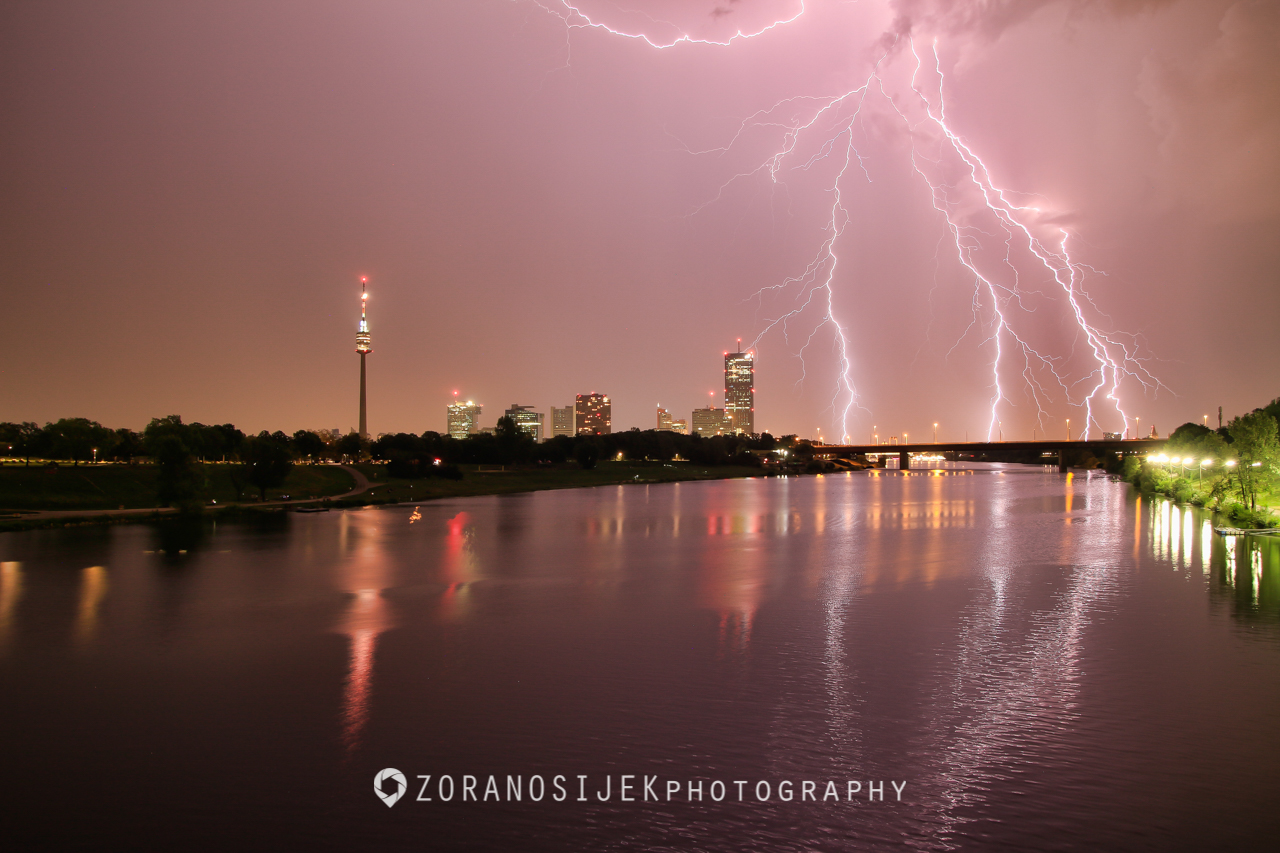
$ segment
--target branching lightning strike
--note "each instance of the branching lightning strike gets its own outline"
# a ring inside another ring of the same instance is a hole
[[[821,243],[802,273],[756,292],[755,297],[793,295],[790,309],[767,321],[751,345],[754,349],[776,327],[791,347],[791,325],[815,309],[820,314],[797,351],[805,375],[804,355],[823,328],[834,331],[839,372],[830,407],[847,441],[852,410],[862,407],[853,378],[852,345],[834,310],[838,242],[851,218],[844,204],[844,180],[855,159],[867,180],[871,178],[854,142],[855,126],[860,122],[868,96],[876,93],[904,123],[911,141],[911,164],[929,188],[934,208],[943,216],[954,241],[957,260],[974,277],[973,320],[969,327],[986,330],[979,346],[991,346],[992,393],[988,441],[997,435],[1001,404],[1014,405],[1000,376],[1009,359],[1020,360],[1019,373],[1037,409],[1037,422],[1045,428],[1045,405],[1053,396],[1041,377],[1058,387],[1069,405],[1085,408],[1083,437],[1103,428],[1100,418],[1116,418],[1127,435],[1130,421],[1120,402],[1120,383],[1131,378],[1148,390],[1161,385],[1139,358],[1133,337],[1104,332],[1088,319],[1085,304],[1096,309],[1082,285],[1087,267],[1071,258],[1068,230],[1055,225],[1056,238],[1041,237],[1035,220],[1043,211],[1011,202],[1010,192],[996,185],[986,164],[948,123],[943,95],[944,78],[936,42],[931,47],[937,88],[927,93],[920,81],[925,66],[912,38],[906,41],[915,63],[909,86],[924,117],[913,123],[910,105],[900,103],[886,88],[881,69],[892,58],[893,46],[878,59],[868,77],[858,86],[836,96],[794,96],[745,118],[726,145],[693,154],[724,153],[733,148],[749,128],[774,127],[783,131],[780,146],[755,168],[733,175],[695,213],[719,200],[730,183],[765,173],[776,185],[803,136],[827,133],[811,156],[789,168],[804,171],[829,158],[839,165],[827,189],[832,203]],[[1065,356],[1048,356],[1016,328],[1015,315],[1027,314],[1014,247],[1029,253],[1062,293],[1078,333],[1086,342],[1094,367],[1073,383],[1058,369]],[[656,22],[680,34],[666,40],[614,28],[590,16],[570,0],[533,3],[563,21],[567,29],[594,29],[663,50],[686,44],[727,47],[797,21],[807,12],[803,1],[794,14],[747,33],[741,30],[722,40],[692,37],[670,22]],[[984,231],[951,195],[980,200],[981,211],[1002,233]],[[808,105],[813,114],[806,120],[781,120],[775,117],[784,107]],[[990,248],[983,238],[995,238],[1006,250],[994,267],[979,257]],[[949,183],[941,155],[954,157],[961,181]],[[922,156],[919,147],[933,143],[940,151],[937,159]],[[966,329],[952,350],[970,333]]]

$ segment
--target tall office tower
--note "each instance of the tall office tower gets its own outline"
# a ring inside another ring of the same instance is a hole
[[[570,406],[561,408],[552,406],[551,415],[552,437],[563,435],[570,436],[575,434],[574,425],[574,407]]]
[[[575,413],[575,430],[577,435],[598,435],[611,433],[611,404],[608,396],[593,392],[588,395],[580,395],[576,396]]]
[[[658,407],[657,412],[657,425],[656,429],[659,431],[670,431],[682,434],[687,434],[688,430],[688,423],[683,419],[673,419],[668,411],[662,407]]]
[[[514,404],[505,411],[504,415],[512,419],[522,431],[527,433],[537,442],[541,442],[543,438],[543,413],[534,411],[532,406],[524,406]]]
[[[478,423],[482,410],[482,406],[471,401],[455,402],[447,407],[447,430],[450,437],[459,440],[464,439],[479,431]]]
[[[740,338],[737,352],[725,353],[725,411],[731,423],[731,431],[738,433],[754,434],[754,352],[742,352]]]
[[[359,434],[362,439],[368,438],[366,404],[366,355],[372,352],[371,341],[366,313],[367,291],[367,278],[362,276],[361,319],[358,328],[356,350],[360,356],[359,430]]]
[[[731,421],[725,410],[708,406],[708,407],[692,410],[692,429],[695,434],[707,438],[717,435],[723,435],[733,431]]]

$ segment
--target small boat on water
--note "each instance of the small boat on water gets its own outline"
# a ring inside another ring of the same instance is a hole
[[[1270,528],[1261,528],[1245,529],[1230,527],[1221,527],[1219,528],[1214,528],[1214,532],[1220,535],[1228,536],[1251,535],[1273,535],[1280,534],[1280,529]]]
[[[296,507],[293,511],[301,513],[311,513],[326,512],[330,511],[330,507]]]

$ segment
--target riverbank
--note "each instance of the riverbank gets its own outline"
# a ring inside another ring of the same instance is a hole
[[[1181,504],[1199,507],[1221,515],[1243,529],[1272,530],[1280,526],[1280,497],[1269,491],[1261,491],[1256,509],[1250,509],[1234,498],[1231,476],[1215,472],[1206,478],[1203,471],[1198,469],[1196,477],[1178,476],[1158,464],[1134,458],[1126,462],[1119,476],[1142,494],[1163,496]]]
[[[742,466],[708,466],[680,463],[608,461],[585,471],[572,462],[563,466],[463,466],[462,480],[438,478],[404,479],[389,477],[383,464],[295,466],[283,486],[269,491],[267,501],[236,501],[227,466],[207,465],[211,486],[219,490],[204,510],[223,518],[291,510],[337,508],[437,500],[448,498],[572,488],[735,478],[761,476],[761,469]],[[149,521],[176,515],[175,509],[154,507],[155,469],[149,466],[84,466],[51,469],[10,466],[0,468],[0,532],[76,525]]]

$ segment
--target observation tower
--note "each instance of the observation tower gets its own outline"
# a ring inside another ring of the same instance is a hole
[[[366,401],[366,355],[372,352],[371,341],[366,313],[367,291],[367,278],[362,276],[361,313],[361,318],[356,338],[356,351],[360,356],[359,428],[359,434],[362,439],[367,439],[368,435],[367,426]]]

